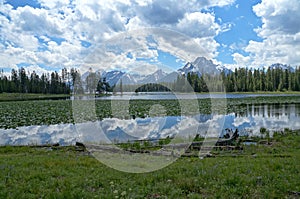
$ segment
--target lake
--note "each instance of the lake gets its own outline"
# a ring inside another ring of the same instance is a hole
[[[105,96],[97,97],[94,99],[99,100],[166,100],[187,99],[205,99],[210,98],[214,99],[219,98],[231,98],[236,99],[234,98],[261,97],[266,97],[287,96],[300,96],[299,94],[282,94],[284,93],[276,94],[242,94],[214,93],[184,93],[162,92],[144,92],[139,93],[131,92],[125,92],[122,94],[118,93],[116,94]],[[76,99],[85,100],[89,100],[95,96],[89,95],[85,96],[73,96],[69,99],[73,100]]]
[[[127,140],[146,139],[158,139],[177,135],[194,137],[196,135],[218,137],[225,133],[226,128],[239,130],[240,135],[259,136],[261,127],[267,128],[270,132],[279,131],[288,128],[292,130],[300,129],[300,104],[296,103],[290,104],[252,104],[244,105],[242,110],[224,115],[215,115],[201,114],[190,117],[186,116],[173,116],[140,118],[124,120],[115,118],[106,118],[100,121],[94,122],[90,122],[79,124],[65,124],[19,127],[16,129],[0,129],[0,145],[21,145],[36,144],[59,143],[62,145],[68,145],[73,144],[77,141],[94,142],[108,143],[115,142],[126,142]]]

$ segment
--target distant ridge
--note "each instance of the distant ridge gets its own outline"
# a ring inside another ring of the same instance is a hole
[[[106,78],[106,82],[108,82],[111,86],[117,84],[121,80],[124,85],[136,84],[159,83],[163,82],[167,83],[176,81],[178,75],[186,75],[189,73],[193,73],[199,76],[203,74],[208,74],[212,75],[214,74],[218,74],[223,71],[226,75],[233,72],[233,71],[229,69],[222,65],[214,64],[212,60],[207,59],[204,57],[198,57],[192,62],[188,62],[181,68],[176,71],[171,72],[167,73],[160,69],[151,74],[146,75],[127,73],[118,70],[108,71],[96,71],[102,78]],[[274,69],[278,68],[286,70],[295,71],[295,69],[285,64],[275,63],[268,67]],[[85,72],[82,76],[83,83],[84,82],[89,72]]]

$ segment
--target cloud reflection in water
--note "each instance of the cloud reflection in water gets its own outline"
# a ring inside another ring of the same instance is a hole
[[[122,120],[114,118],[108,118],[101,121],[72,125],[74,124],[64,124],[36,126],[18,127],[18,129],[0,129],[0,145],[21,145],[36,144],[59,143],[63,145],[73,144],[77,141],[99,142],[110,143],[116,141],[123,141],[141,139],[155,139],[164,138],[168,136],[171,137],[181,132],[181,136],[195,136],[195,132],[189,132],[188,129],[197,125],[198,131],[197,133],[204,136],[209,128],[216,128],[216,131],[212,131],[216,137],[222,135],[226,128],[239,129],[240,134],[249,134],[249,136],[259,136],[260,128],[264,127],[272,131],[281,130],[288,128],[293,130],[300,129],[300,104],[272,104],[270,105],[247,105],[245,111],[240,113],[233,113],[226,115],[216,115],[213,117],[210,115],[200,115],[192,117],[172,116],[140,119]],[[225,121],[222,133],[218,130],[220,126],[219,118],[225,117]]]

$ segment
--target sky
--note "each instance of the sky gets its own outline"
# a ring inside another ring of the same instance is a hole
[[[287,64],[293,67],[300,66],[300,0],[294,0],[166,0],[91,0],[87,1],[77,0],[0,0],[0,68],[9,74],[12,69],[23,67],[28,71],[40,73],[46,73],[50,71],[59,71],[64,67],[68,68],[77,67],[82,73],[91,67],[95,70],[109,70],[138,71],[146,74],[151,73],[160,68],[168,70],[177,70],[188,62],[192,62],[198,57],[205,57],[212,60],[216,63],[232,69],[240,67],[256,68],[269,66],[275,63]]]

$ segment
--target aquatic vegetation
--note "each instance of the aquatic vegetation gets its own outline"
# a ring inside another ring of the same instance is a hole
[[[175,116],[182,115],[211,114],[212,104],[215,111],[222,114],[231,113],[241,113],[245,111],[248,105],[255,104],[277,104],[300,103],[300,99],[299,96],[279,96],[273,97],[267,96],[269,97],[254,97],[226,99],[226,106],[224,106],[224,99],[214,99],[213,104],[212,103],[211,99],[198,99],[198,108],[194,109],[195,105],[195,100],[184,100],[186,109],[182,111],[182,107],[179,100],[130,100],[129,102],[120,100],[114,100],[113,102],[109,100],[99,100],[82,102],[83,106],[72,106],[72,100],[47,100],[25,101],[12,101],[0,102],[0,128],[6,129],[9,128],[16,128],[21,126],[40,125],[45,125],[65,123],[71,123],[83,121],[88,121],[101,120],[105,118],[112,118],[112,117],[129,119],[132,118],[142,118],[162,115]],[[74,122],[73,109],[81,109],[82,115],[76,115],[76,120]],[[156,105],[158,112],[152,110]],[[85,106],[84,103],[90,104]]]
[[[20,126],[41,125],[45,125],[65,123],[73,123],[72,116],[72,112],[71,105],[70,101],[60,100],[48,100],[46,101],[22,101],[4,102],[0,102],[0,128],[16,128]]]

